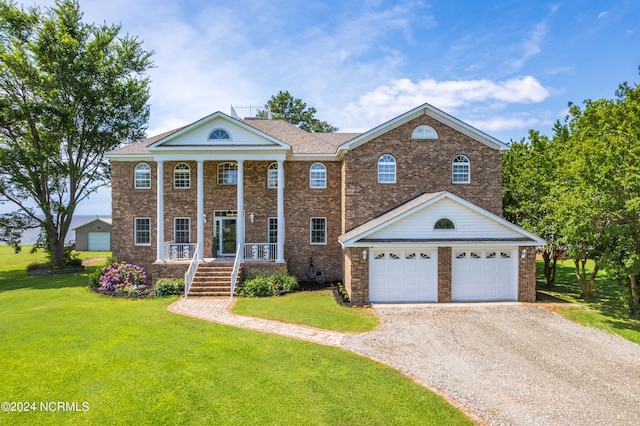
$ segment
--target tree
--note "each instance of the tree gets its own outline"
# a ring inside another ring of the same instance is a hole
[[[564,175],[570,184],[564,197],[571,213],[566,233],[569,238],[568,244],[574,246],[576,257],[592,258],[599,264],[605,268],[609,275],[628,285],[631,313],[640,313],[640,293],[638,287],[638,277],[640,273],[640,86],[631,87],[623,82],[616,93],[616,99],[586,100],[583,109],[571,104],[568,124],[571,134],[562,157]]]
[[[555,285],[556,269],[556,264],[561,250],[558,219],[555,214],[556,206],[554,197],[550,194],[556,177],[555,148],[564,136],[561,128],[556,124],[553,140],[533,130],[529,130],[528,141],[523,139],[518,142],[512,142],[510,149],[503,155],[503,213],[506,219],[544,238],[548,243],[541,249],[544,262],[544,273],[547,287]]]
[[[109,165],[103,154],[122,144],[142,139],[148,120],[149,79],[143,74],[152,66],[151,53],[144,51],[136,38],[120,35],[120,26],[87,24],[82,22],[82,14],[77,0],[58,0],[55,6],[43,12],[38,8],[20,9],[14,3],[0,0],[0,188],[1,202],[14,206],[14,212],[0,216],[0,239],[18,248],[24,229],[40,227],[46,240],[44,245],[54,265],[61,266],[64,258],[64,241],[77,205],[100,187],[108,184]]]
[[[265,120],[268,116],[268,111],[270,111],[273,119],[277,119],[284,120],[297,127],[303,130],[314,133],[326,133],[335,132],[339,129],[324,121],[314,118],[317,111],[314,107],[307,108],[307,104],[300,99],[294,97],[287,91],[281,91],[276,95],[272,96],[265,106],[265,110],[260,110],[257,116]]]

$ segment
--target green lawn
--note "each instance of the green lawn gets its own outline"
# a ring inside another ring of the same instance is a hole
[[[0,401],[35,402],[36,412],[0,412],[0,424],[92,424],[326,424],[331,425],[374,424],[472,424],[463,414],[432,393],[388,367],[343,350],[273,335],[219,325],[170,313],[166,308],[174,299],[124,300],[101,296],[86,289],[87,277],[96,267],[87,267],[85,273],[48,277],[28,277],[22,269],[36,258],[25,254],[15,255],[6,247],[0,247],[0,391]],[[52,403],[65,402],[80,411],[43,412],[41,402],[50,408]]]
[[[580,291],[575,276],[574,263],[570,260],[558,262],[556,286],[546,289],[543,272],[543,263],[540,259],[537,263],[538,290],[544,293],[578,305],[565,307],[557,306],[552,309],[565,317],[583,325],[589,326],[604,330],[610,333],[617,334],[633,342],[640,344],[640,321],[629,318],[625,300],[628,289],[624,286],[608,278],[605,271],[600,270],[596,279],[595,296],[592,301],[585,301],[579,298]]]
[[[371,309],[343,307],[337,304],[330,290],[322,290],[320,291],[309,291],[297,292],[278,297],[264,298],[238,298],[233,310],[234,313],[278,320],[289,323],[301,324],[319,328],[344,332],[360,332],[371,331],[379,326],[379,319]]]

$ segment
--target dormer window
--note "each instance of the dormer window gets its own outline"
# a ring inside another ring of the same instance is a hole
[[[230,136],[228,132],[222,129],[216,129],[211,132],[209,136],[209,140],[231,140]]]
[[[451,230],[455,229],[455,225],[454,224],[450,219],[446,218],[441,218],[436,222],[434,226],[434,230]]]
[[[420,125],[414,129],[411,135],[411,139],[418,140],[429,140],[438,139],[438,135],[435,129],[430,126],[426,125]]]

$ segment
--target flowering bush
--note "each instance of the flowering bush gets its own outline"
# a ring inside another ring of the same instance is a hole
[[[135,265],[122,262],[120,263],[115,262],[107,266],[106,266],[101,269],[101,274],[98,281],[99,286],[98,291],[126,291],[128,292],[135,291],[139,285],[146,285],[147,282],[145,273],[143,268]]]

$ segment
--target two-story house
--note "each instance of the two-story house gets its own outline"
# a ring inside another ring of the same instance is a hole
[[[218,112],[186,126],[112,151],[109,155],[112,166],[112,251],[120,259],[143,266],[154,279],[183,276],[190,263],[204,265],[224,258],[250,268],[284,268],[304,281],[310,257],[328,281],[342,280],[355,303],[382,302],[431,302],[497,300],[535,301],[535,246],[545,245],[543,240],[501,218],[501,153],[509,146],[426,103],[362,134],[330,133],[309,133],[280,120],[238,119]]]

